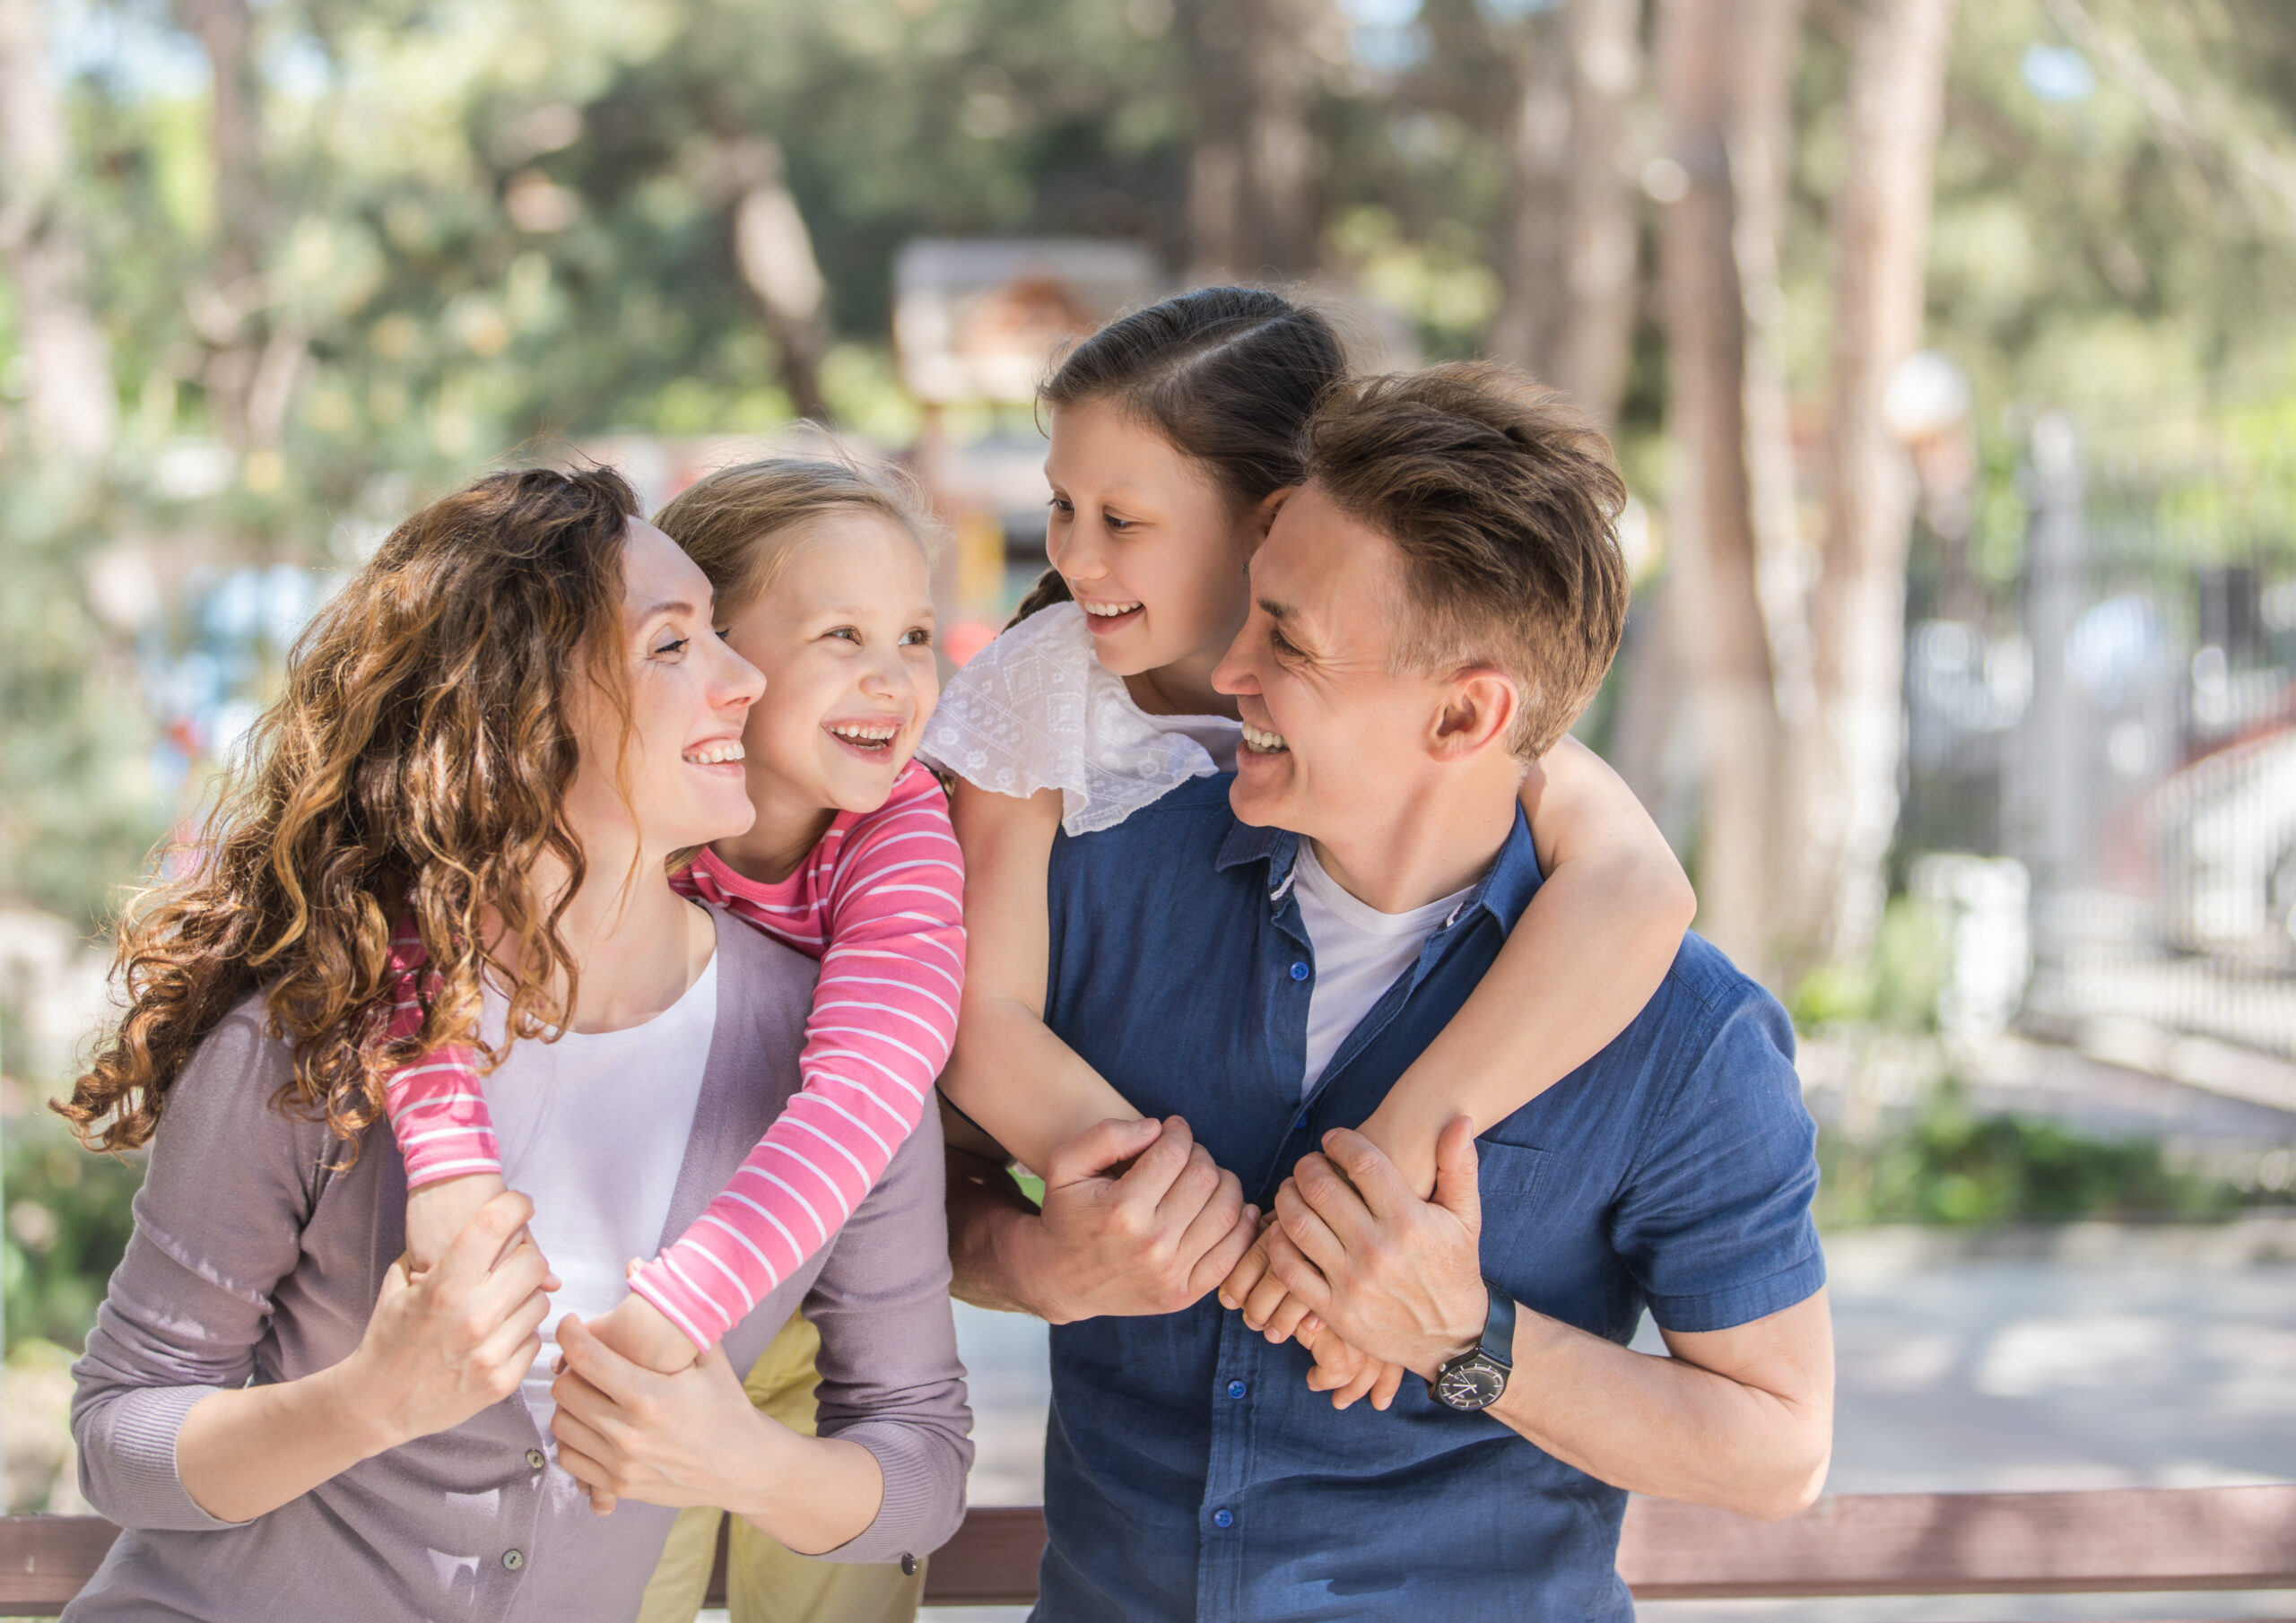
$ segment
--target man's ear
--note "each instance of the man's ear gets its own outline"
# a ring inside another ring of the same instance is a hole
[[[1503,751],[1520,710],[1520,696],[1513,677],[1492,667],[1468,667],[1458,672],[1446,685],[1430,741],[1432,750],[1441,759],[1465,761],[1495,747]]]

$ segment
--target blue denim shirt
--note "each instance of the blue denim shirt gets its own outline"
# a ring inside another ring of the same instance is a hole
[[[1037,1618],[1055,1623],[1133,1619],[1631,1619],[1633,1609],[1613,1567],[1625,1494],[1559,1461],[1493,1419],[1443,1409],[1413,1376],[1386,1414],[1361,1403],[1342,1414],[1303,1383],[1310,1361],[1294,1343],[1273,1348],[1210,1297],[1173,1315],[1097,1318],[1054,1328],[1045,1494],[1049,1537]],[[1283,1178],[1328,1128],[1361,1122],[1476,985],[1541,881],[1521,814],[1492,869],[1339,1048],[1312,1096],[1300,1094],[1314,955],[1291,890],[1298,837],[1236,821],[1222,776],[1195,779],[1111,829],[1057,842],[1050,870],[1048,1023],[1147,1115],[1178,1115],[1265,1210]],[[1692,936],[1643,1014],[1601,1055],[1479,1140],[1483,1271],[1527,1307],[1625,1344],[1648,1305],[1661,1326],[1692,1332],[1735,1326],[1793,1306],[1821,1288],[1824,1267],[1808,1209],[1817,1175],[1784,1011],[1713,949]]]

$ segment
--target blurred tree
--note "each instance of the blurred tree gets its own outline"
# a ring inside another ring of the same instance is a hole
[[[1672,453],[1667,508],[1676,576],[1668,599],[1702,747],[1704,795],[1698,862],[1702,929],[1735,959],[1757,970],[1767,958],[1776,776],[1781,754],[1771,660],[1757,583],[1756,537],[1747,453],[1746,316],[1737,250],[1733,150],[1749,85],[1777,86],[1778,74],[1749,73],[1736,6],[1725,0],[1660,0],[1656,52],[1659,95],[1668,120],[1667,147],[1651,178],[1665,209],[1659,234],[1668,352],[1667,432]]]
[[[1640,78],[1641,0],[1572,0],[1530,29],[1518,29],[1519,94],[1513,134],[1508,234],[1502,255],[1505,299],[1488,337],[1492,352],[1555,385],[1605,423],[1615,420],[1625,383],[1638,291],[1635,205],[1628,144],[1629,101]]]
[[[41,0],[0,0],[0,262],[7,271],[19,349],[25,361],[28,422],[36,452],[86,469],[100,464],[110,447],[117,423],[117,400],[107,343],[89,306],[84,247],[74,215],[69,131],[47,51]]]
[[[1913,516],[1914,482],[1906,450],[1888,423],[1883,398],[1899,369],[1921,343],[1933,160],[1941,115],[1954,0],[1875,0],[1858,26],[1848,106],[1848,145],[1844,174],[1833,201],[1834,286],[1823,561],[1811,605],[1821,746],[1807,751],[1796,848],[1805,863],[1800,936],[1838,957],[1861,958],[1872,941],[1886,893],[1883,866],[1897,823],[1906,564]]]
[[[1300,277],[1318,267],[1320,231],[1321,145],[1311,125],[1319,67],[1311,46],[1330,23],[1325,0],[1188,0],[1187,17],[1196,126],[1188,171],[1189,277],[1192,281]]]

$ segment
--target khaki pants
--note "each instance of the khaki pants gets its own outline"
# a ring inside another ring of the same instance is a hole
[[[923,1592],[923,1563],[915,1575],[905,1575],[897,1565],[851,1565],[820,1562],[797,1556],[739,1518],[731,1520],[727,1601],[732,1623],[914,1623]],[[722,1511],[700,1507],[681,1513],[643,1600],[638,1623],[693,1623],[707,1590]],[[754,1405],[773,1419],[807,1436],[814,1433],[817,1332],[800,1315],[794,1315],[750,1372],[744,1386]]]

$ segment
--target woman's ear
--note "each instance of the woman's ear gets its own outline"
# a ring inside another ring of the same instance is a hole
[[[1265,539],[1283,503],[1297,491],[1299,486],[1286,486],[1271,492],[1257,504],[1252,515],[1255,543]]]
[[[1431,739],[1432,748],[1440,759],[1463,761],[1478,757],[1493,747],[1504,751],[1520,708],[1520,696],[1513,678],[1492,667],[1470,667],[1458,672],[1446,686]]]

